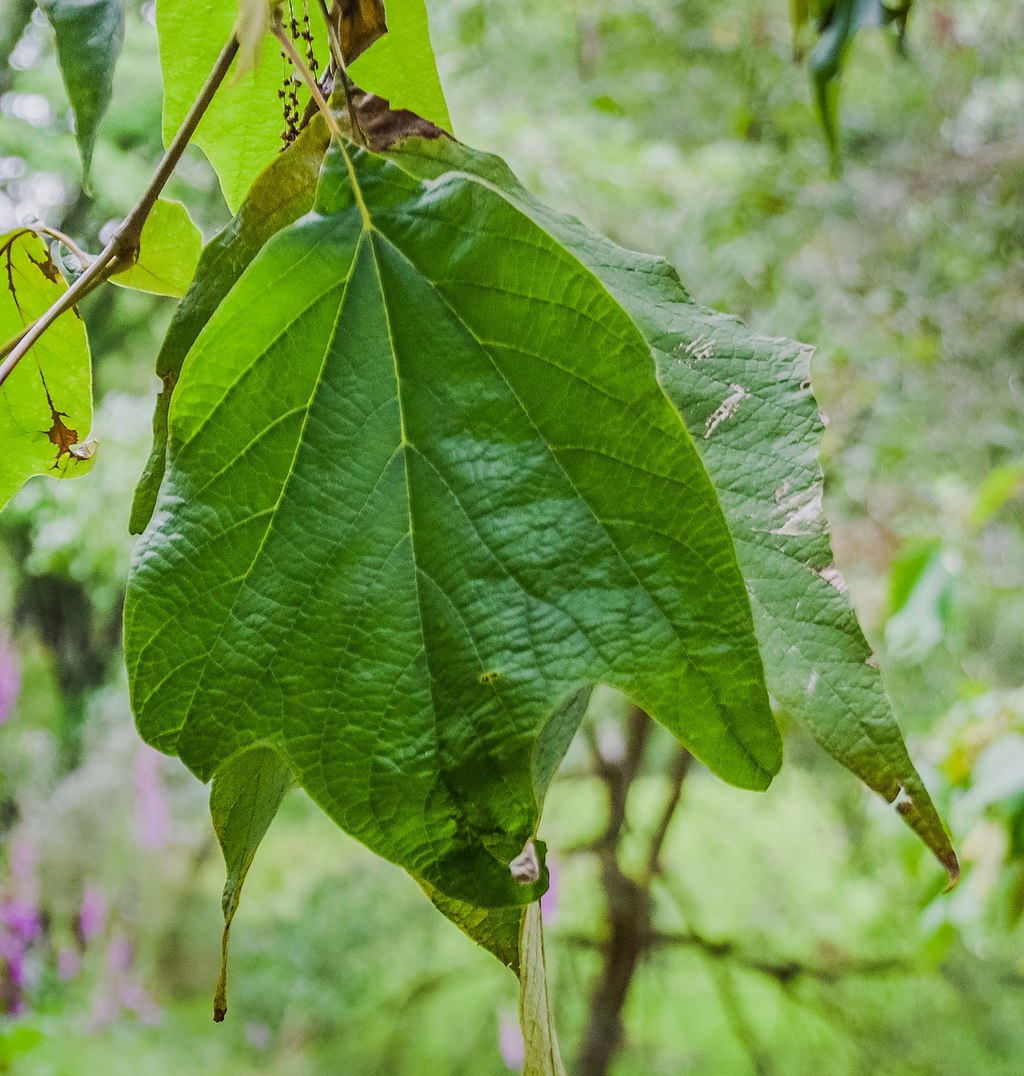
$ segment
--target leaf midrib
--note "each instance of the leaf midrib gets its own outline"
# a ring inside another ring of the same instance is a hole
[[[411,259],[380,228],[374,228],[376,232],[417,275],[426,282],[438,299],[486,357],[519,406],[540,442],[544,445],[553,461],[580,502],[584,504],[638,588],[661,616],[681,646],[682,660],[706,686],[709,698],[717,713],[721,726],[728,730],[734,742],[750,762],[758,774],[771,777],[771,773],[753,755],[747,745],[737,733],[731,721],[727,720],[713,683],[707,673],[695,665],[688,653],[686,642],[676,625],[651,592],[642,582],[616,542],[589,502],[582,494],[547,440],[536,425],[526,405],[509,381],[485,344],[454,308],[448,298],[428,275],[422,272]],[[644,349],[649,350],[641,337]],[[685,430],[680,417],[680,426]],[[590,271],[583,267],[591,277]]]

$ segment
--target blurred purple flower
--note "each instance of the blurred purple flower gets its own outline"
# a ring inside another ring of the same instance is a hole
[[[82,897],[79,913],[79,928],[84,941],[89,942],[103,932],[105,926],[107,913],[107,905],[105,895],[99,887],[93,886],[87,886]]]
[[[498,1012],[498,1039],[499,1049],[504,1063],[509,1070],[517,1072],[522,1070],[525,1059],[525,1049],[522,1036],[517,1017],[507,1012]]]
[[[6,958],[7,968],[7,974],[11,984],[20,995],[20,991],[23,990],[26,984],[26,970],[24,954],[12,954]]]
[[[0,636],[0,724],[5,723],[10,717],[19,694],[21,681],[19,666],[16,655],[6,638]]]
[[[145,745],[137,755],[134,774],[135,796],[135,807],[134,830],[135,838],[140,847],[153,851],[160,851],[169,840],[171,822],[168,798],[159,771],[159,752]]]
[[[25,1011],[24,990],[30,985],[31,971],[27,958],[31,944],[41,934],[41,924],[37,910],[31,902],[20,899],[2,897],[0,901],[0,1012],[19,1014]]]
[[[57,973],[60,980],[66,982],[77,977],[81,969],[81,957],[78,951],[72,947],[62,947],[58,954],[57,961]]]
[[[0,903],[0,921],[10,933],[23,943],[27,944],[39,936],[41,928],[38,912],[32,904],[23,900],[13,899]]]
[[[128,972],[132,967],[134,960],[134,948],[129,938],[118,931],[110,941],[107,956],[107,967],[112,972]]]
[[[549,887],[542,897],[540,902],[542,916],[545,920],[554,921],[558,913],[558,902],[559,870],[553,857],[548,856],[546,863],[549,875]]]
[[[160,1022],[162,1015],[160,1008],[150,997],[143,987],[138,982],[130,981],[124,984],[121,990],[120,1001],[123,1007],[135,1013],[142,1023],[153,1026]]]

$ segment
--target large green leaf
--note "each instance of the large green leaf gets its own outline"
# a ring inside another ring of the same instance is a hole
[[[780,741],[767,702],[746,593],[718,501],[684,426],[661,391],[647,344],[596,276],[491,185],[461,174],[423,183],[378,157],[360,151],[353,166],[365,208],[362,216],[340,155],[329,156],[315,211],[270,240],[201,332],[183,367],[170,411],[168,466],[154,517],[135,553],[126,606],[126,655],[141,735],[207,780],[254,742],[276,750],[309,793],[343,828],[449,897],[485,908],[529,903],[546,887],[543,863],[515,880],[509,867],[536,833],[539,810],[538,774],[550,778],[552,745],[566,742],[563,702],[598,680],[618,687],[666,725],[717,773],[740,786],[764,788],[780,763]]]
[[[54,29],[59,65],[75,120],[75,131],[83,162],[83,169],[87,182],[98,128],[110,102],[115,66],[123,43],[124,31],[124,14],[121,0],[38,0],[40,5]]]
[[[135,493],[129,527],[132,534],[141,534],[151,517],[165,469],[168,406],[185,357],[212,313],[269,238],[312,208],[317,178],[328,141],[325,123],[317,116],[286,151],[278,156],[259,176],[235,218],[203,249],[191,285],[177,308],[156,361],[156,373],[164,385],[155,405],[153,449]]]
[[[1,508],[31,475],[46,474],[60,478],[82,475],[92,466],[92,446],[86,441],[92,419],[91,370],[85,327],[76,311],[59,318],[25,357],[0,389],[0,504]],[[0,340],[7,341],[44,313],[67,288],[43,243],[31,231],[19,230],[0,237]]]
[[[661,259],[625,251],[572,219],[546,208],[525,192],[501,161],[449,141],[408,143],[394,158],[412,173],[429,178],[459,167],[496,185],[595,272],[632,317],[656,356],[660,381],[690,427],[725,511],[749,591],[770,693],[807,728],[825,750],[896,807],[956,880],[959,868],[948,835],[909,756],[843,580],[835,566],[822,507],[822,476],[817,455],[822,426],[811,389],[809,348],[752,334],[737,320],[694,304],[670,266]]]

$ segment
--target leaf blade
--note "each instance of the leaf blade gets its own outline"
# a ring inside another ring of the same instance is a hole
[[[141,535],[151,518],[165,470],[168,408],[185,357],[204,325],[242,273],[270,237],[311,209],[320,165],[328,143],[326,126],[320,117],[315,117],[294,142],[259,175],[235,217],[201,252],[191,284],[174,315],[156,361],[156,374],[162,382],[154,413],[152,449],[134,495],[128,532]]]
[[[192,221],[184,204],[159,198],[147,218],[141,234],[139,256],[133,266],[111,277],[113,283],[126,288],[174,298],[183,298],[195,274],[202,248],[202,234]]]
[[[713,492],[685,429],[661,392],[647,346],[595,276],[488,185],[454,176],[449,184],[420,184],[381,159],[360,153],[355,164],[373,224],[365,233],[338,154],[324,174],[316,212],[273,238],[195,341],[170,410],[170,465],[154,520],[137,550],[126,611],[126,644],[139,729],[150,742],[181,757],[201,778],[248,742],[267,742],[283,752],[309,794],[347,831],[448,896],[481,908],[517,906],[538,898],[547,879],[516,883],[508,867],[536,831],[539,812],[534,753],[553,706],[595,680],[614,682],[662,720],[730,781],[763,788],[780,762],[778,733],[768,709],[745,591]],[[635,431],[636,443],[604,439],[591,428]],[[231,696],[235,727],[209,720]],[[510,247],[533,259],[537,273],[523,276]],[[301,548],[305,567],[281,571]],[[199,619],[187,591],[205,594]]]
[[[450,132],[452,126],[430,38],[427,8],[423,0],[388,0],[386,7],[387,33],[364,52],[350,67],[352,77],[361,88],[387,100],[393,109],[406,109]]]

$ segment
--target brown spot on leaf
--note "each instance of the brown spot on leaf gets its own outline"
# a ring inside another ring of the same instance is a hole
[[[50,429],[45,432],[51,444],[57,447],[57,453],[54,464],[51,469],[56,470],[63,455],[67,454],[76,459],[88,458],[95,449],[95,442],[86,442],[94,446],[88,455],[83,456],[76,452],[72,452],[72,447],[78,443],[79,439],[78,431],[67,426],[61,419],[68,417],[66,412],[57,411],[41,371],[39,371],[47,401],[51,414],[52,423]]]
[[[51,283],[57,283],[61,280],[59,270],[48,253],[44,259],[38,260],[29,254],[29,259]]]
[[[370,149],[376,152],[383,152],[398,143],[413,137],[432,139],[452,136],[431,122],[411,111],[403,109],[391,109],[388,100],[355,88],[351,93],[358,123],[367,140]]]
[[[54,410],[51,403],[52,426],[47,433],[49,441],[58,448],[56,459],[52,469],[56,469],[63,454],[72,455],[72,447],[79,441],[78,431],[65,425],[62,420],[68,414]]]

